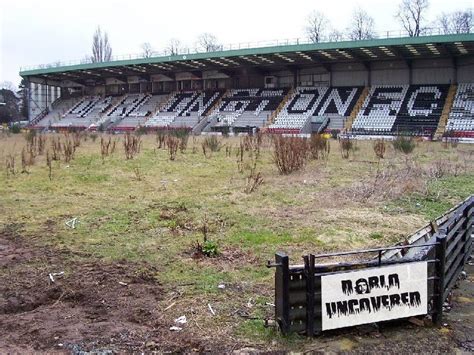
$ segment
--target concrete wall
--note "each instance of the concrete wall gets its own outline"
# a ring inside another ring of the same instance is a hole
[[[331,71],[332,76],[331,85],[334,86],[364,86],[368,85],[369,79],[369,75],[368,71],[363,64],[355,63],[341,63],[337,64],[331,65]]]
[[[383,62],[374,62],[370,64],[371,72],[371,85],[409,84],[409,68],[405,61],[385,61]]]
[[[417,60],[412,62],[412,84],[449,84],[455,82],[455,74],[453,62],[449,59],[430,59],[428,60]]]
[[[474,83],[474,57],[469,57],[465,58],[460,58],[457,63],[458,67],[457,79],[459,83]]]

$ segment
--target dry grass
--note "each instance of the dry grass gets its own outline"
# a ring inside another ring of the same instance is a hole
[[[408,159],[387,143],[384,159],[378,159],[371,142],[359,142],[347,160],[340,155],[339,142],[330,139],[324,161],[306,159],[300,169],[287,175],[281,173],[274,161],[274,143],[265,137],[218,139],[219,145],[228,148],[202,154],[181,154],[172,162],[166,149],[158,149],[162,136],[142,135],[140,153],[127,160],[123,154],[109,154],[115,138],[105,135],[100,138],[108,148],[98,149],[97,142],[82,139],[69,164],[63,164],[64,135],[48,135],[43,155],[36,154],[34,165],[28,167],[29,174],[18,174],[18,169],[5,162],[20,162],[25,140],[21,135],[0,136],[0,158],[4,171],[0,175],[0,229],[21,223],[21,235],[33,244],[40,244],[52,250],[62,250],[75,257],[94,260],[99,258],[114,262],[120,260],[149,262],[159,270],[155,275],[165,291],[164,300],[152,306],[162,310],[166,320],[185,314],[191,319],[188,331],[204,335],[216,331],[222,336],[242,341],[251,335],[263,342],[265,331],[262,327],[250,328],[247,320],[235,314],[245,309],[249,317],[261,319],[274,311],[264,304],[273,301],[273,274],[262,265],[278,250],[286,251],[296,263],[305,252],[320,252],[391,244],[399,241],[428,221],[428,210],[416,207],[418,202],[436,211],[446,209],[474,191],[473,146],[460,144],[456,147],[445,147],[439,143],[420,142]],[[223,253],[211,260],[196,260],[186,254],[203,235],[201,227],[207,217],[206,234]],[[192,137],[192,151],[196,152],[207,139],[203,137]],[[65,227],[65,221],[75,217],[80,221],[75,229]],[[210,315],[207,303],[211,304],[219,316]],[[224,292],[216,287],[222,282],[227,286]],[[254,306],[250,308],[245,305],[253,297]],[[252,187],[259,177],[265,182]]]

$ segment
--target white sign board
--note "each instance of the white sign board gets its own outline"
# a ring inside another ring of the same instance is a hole
[[[427,262],[414,262],[347,272],[321,276],[322,330],[326,330],[413,316],[427,314]]]

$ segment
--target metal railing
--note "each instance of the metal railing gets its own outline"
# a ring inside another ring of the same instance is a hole
[[[428,313],[436,325],[441,324],[443,315],[443,304],[449,295],[466,263],[471,254],[473,246],[472,239],[474,215],[474,194],[429,225],[421,229],[408,239],[412,244],[389,247],[314,255],[310,254],[303,257],[304,265],[290,265],[288,256],[284,253],[275,253],[275,262],[268,262],[266,267],[275,267],[275,320],[283,334],[294,332],[301,333],[311,336],[318,334],[322,331],[322,295],[321,278],[326,275],[332,275],[349,271],[357,271],[372,268],[423,261],[427,263],[427,304]],[[323,264],[317,264],[316,260],[325,258],[344,257],[361,254],[376,254],[375,257],[360,261],[343,262]],[[431,236],[427,242],[423,242],[425,234]],[[414,249],[420,250],[416,253],[410,251]],[[404,255],[399,258],[398,254]]]
[[[316,43],[306,38],[297,38],[281,39],[243,42],[219,45],[216,46],[216,52],[245,49],[250,49],[291,45],[308,44]],[[146,56],[142,53],[115,55],[107,62],[111,62],[127,60],[142,59],[153,57],[162,57],[178,55],[184,55],[204,53],[210,53],[210,51],[201,50],[200,48],[195,48],[183,47],[174,52],[168,50],[158,51],[153,51],[151,56]],[[336,42],[349,41],[373,39],[382,39],[410,37],[409,32],[402,30],[391,30],[377,33],[369,38],[358,39],[346,34],[342,33],[336,37],[332,36],[324,36],[319,43],[332,43]],[[63,61],[57,61],[52,63],[20,67],[20,71],[55,68],[75,65],[96,63],[92,59],[87,57],[79,60]],[[449,34],[456,34],[454,33],[447,33],[441,28],[425,28],[420,36],[425,36]]]

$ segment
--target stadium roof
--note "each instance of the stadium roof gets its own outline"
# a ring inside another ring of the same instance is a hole
[[[211,52],[175,55],[112,61],[108,62],[50,66],[21,71],[20,76],[27,78],[45,79],[49,81],[60,81],[67,80],[93,84],[103,80],[108,77],[123,78],[134,75],[145,77],[155,74],[173,75],[178,72],[193,72],[198,73],[209,70],[217,70],[230,73],[234,70],[245,67],[257,67],[262,70],[295,67],[294,68],[345,62],[364,62],[399,59],[408,60],[420,58],[441,58],[474,55],[474,34],[451,34],[414,37],[391,38],[351,41],[282,45]]]

